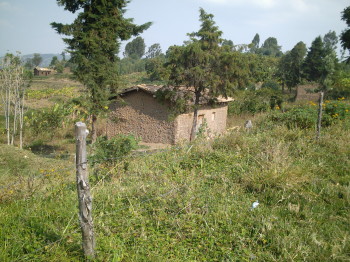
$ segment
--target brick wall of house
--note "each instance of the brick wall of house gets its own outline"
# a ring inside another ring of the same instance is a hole
[[[218,105],[213,108],[211,107],[206,107],[199,110],[198,115],[198,125],[197,130],[200,124],[204,122],[204,118],[207,125],[207,129],[209,134],[209,136],[219,134],[225,131],[226,127],[227,113],[227,105]],[[175,143],[183,141],[187,141],[190,139],[190,135],[192,126],[193,118],[193,112],[189,113],[180,115],[175,120],[176,131],[175,136]]]
[[[141,138],[143,142],[150,143],[158,143],[175,144],[175,125],[174,121],[169,121],[168,117],[169,113],[168,107],[157,102],[151,95],[141,91],[134,91],[129,93],[128,93],[123,96],[124,102],[115,102],[110,106],[111,112],[107,122],[106,132],[108,137],[109,137],[119,134],[132,134]]]
[[[308,85],[301,85],[297,87],[296,101],[312,101],[317,102],[319,99],[319,93],[314,93],[310,91],[312,91],[318,88],[319,88],[319,86],[314,84],[310,84]]]

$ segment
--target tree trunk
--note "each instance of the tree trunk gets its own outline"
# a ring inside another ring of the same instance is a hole
[[[91,133],[92,139],[92,143],[95,143],[97,138],[97,132],[96,128],[97,120],[97,116],[94,114],[91,115],[92,119],[92,128]]]
[[[319,102],[318,119],[317,126],[317,130],[316,139],[319,140],[321,132],[322,115],[322,109],[324,93],[322,90],[320,93]]]
[[[5,111],[6,117],[6,123],[7,139],[7,144],[10,145],[10,103],[10,87],[5,87],[9,89],[7,90],[6,91],[6,113]]]
[[[196,135],[197,125],[198,113],[199,101],[200,97],[200,93],[199,91],[195,91],[195,96],[194,111],[192,127],[190,137],[190,141],[193,141],[195,139]]]
[[[79,205],[79,216],[80,224],[82,232],[82,245],[85,257],[89,259],[90,258],[94,258],[95,254],[95,243],[93,223],[92,214],[92,200],[88,176],[88,172],[86,148],[86,140],[87,132],[86,125],[81,122],[77,122],[75,126],[76,144],[76,180],[78,197]]]

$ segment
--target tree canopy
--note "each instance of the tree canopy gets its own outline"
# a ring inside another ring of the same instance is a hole
[[[250,48],[249,52],[253,53],[257,53],[258,50],[260,46],[260,37],[258,33],[257,32],[253,39],[250,45],[249,44]]]
[[[341,44],[343,49],[346,50],[350,51],[350,6],[349,6],[343,10],[341,19],[346,22],[347,26],[347,30],[346,28],[341,34],[340,38]],[[350,63],[350,57],[349,55],[346,61],[348,62],[346,63]]]
[[[147,52],[146,54],[146,58],[151,59],[159,56],[162,55],[162,51],[161,47],[159,43],[154,43],[156,44],[153,44],[149,47]]]
[[[40,54],[38,53],[34,53],[34,55],[32,59],[32,62],[34,66],[39,66],[42,62],[43,59],[42,58]]]
[[[270,37],[266,39],[261,47],[258,52],[264,55],[269,56],[277,57],[281,57],[283,54],[281,50],[281,46],[279,46],[276,38],[274,37]]]
[[[60,34],[68,36],[62,40],[68,45],[68,50],[71,55],[71,60],[76,66],[74,73],[77,79],[86,86],[90,103],[90,108],[92,123],[92,136],[94,141],[96,138],[95,125],[98,115],[106,108],[110,92],[114,92],[118,87],[118,67],[117,65],[118,59],[116,55],[119,51],[121,41],[130,39],[147,29],[152,23],[147,23],[140,25],[133,24],[133,19],[123,17],[129,0],[92,0],[88,1],[82,0],[57,0],[58,5],[63,6],[64,9],[74,13],[81,10],[72,24],[51,23],[52,27]]]
[[[134,39],[125,46],[125,50],[124,55],[125,57],[129,57],[134,59],[138,59],[142,58],[143,55],[144,57],[146,45],[143,38],[141,37],[137,37]]]
[[[221,38],[222,33],[216,25],[213,19],[214,15],[206,13],[201,7],[200,12],[200,19],[201,25],[199,31],[188,34],[191,39],[182,46],[174,46],[169,49],[167,54],[168,60],[167,64],[170,70],[169,83],[176,86],[181,85],[185,85],[189,90],[193,90],[194,94],[194,112],[191,136],[191,141],[195,136],[197,125],[197,119],[199,102],[205,91],[214,99],[218,95],[228,96],[237,83],[235,77],[239,71],[235,72],[233,65],[240,65],[243,61],[236,58],[235,53],[226,48],[221,46],[223,39]]]
[[[283,84],[287,86],[291,91],[291,88],[301,83],[302,73],[302,66],[307,50],[305,43],[301,42],[298,42],[291,51],[283,55],[279,62],[278,69],[278,74]]]
[[[319,82],[325,89],[325,84],[328,77],[335,71],[335,67],[337,62],[337,59],[335,51],[335,44],[332,49],[328,39],[326,43],[324,42],[322,37],[318,35],[312,43],[310,47],[304,62],[303,67],[304,75],[307,80],[312,81]]]

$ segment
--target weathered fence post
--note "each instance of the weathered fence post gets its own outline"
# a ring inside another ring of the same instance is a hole
[[[86,147],[86,139],[88,132],[85,124],[81,122],[77,122],[75,125],[76,143],[76,179],[78,196],[79,206],[79,216],[80,224],[82,232],[82,245],[85,256],[89,258],[94,258],[95,241],[94,236],[92,214],[92,198],[90,192],[90,188],[88,178],[87,160]]]
[[[316,139],[318,140],[320,137],[321,130],[322,114],[322,109],[324,93],[323,91],[320,92],[319,103],[318,115],[317,130]]]

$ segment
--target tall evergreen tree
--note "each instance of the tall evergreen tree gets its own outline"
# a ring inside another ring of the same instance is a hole
[[[167,64],[170,69],[169,83],[176,86],[180,85],[184,85],[190,90],[192,89],[194,93],[194,113],[190,139],[193,140],[196,133],[198,112],[200,101],[206,91],[213,97],[220,95],[227,96],[231,87],[235,84],[230,77],[234,74],[231,74],[230,67],[232,64],[232,56],[227,49],[221,47],[222,39],[221,37],[222,33],[216,25],[213,19],[213,15],[206,13],[201,7],[200,14],[201,27],[199,31],[189,34],[190,40],[183,46],[174,46],[169,49],[167,54],[168,60]]]
[[[337,60],[336,54],[334,49],[330,48],[330,45],[328,44],[325,45],[321,36],[318,36],[312,43],[310,47],[306,57],[303,65],[303,69],[306,79],[310,81],[314,81],[318,82],[326,89],[326,81],[328,77],[334,73]]]
[[[343,49],[346,50],[350,51],[350,6],[349,6],[343,10],[342,15],[342,20],[345,21],[348,27],[348,28],[344,30],[341,34],[340,38],[341,44]],[[346,63],[350,63],[350,57],[349,55],[346,61],[348,62]]]
[[[303,67],[306,78],[311,81],[317,81],[322,78],[324,73],[323,70],[323,66],[322,66],[325,53],[324,53],[322,37],[318,35],[312,43],[307,54]]]
[[[324,46],[326,49],[333,50],[335,51],[337,47],[338,39],[338,38],[335,31],[329,31],[323,38]]]
[[[260,46],[260,37],[258,33],[257,32],[253,39],[250,45],[250,49],[249,52],[252,53],[257,53]]]
[[[291,91],[291,88],[301,83],[302,73],[302,65],[307,51],[305,43],[301,42],[298,42],[291,51],[282,56],[281,60],[279,61],[278,70],[278,74],[284,85],[286,85]]]
[[[86,86],[88,93],[88,97],[90,104],[89,112],[91,113],[92,131],[92,140],[96,141],[96,123],[98,115],[103,112],[108,103],[110,92],[114,92],[118,87],[118,79],[117,81],[118,69],[117,64],[118,60],[117,55],[119,51],[121,41],[129,39],[133,36],[135,36],[147,29],[152,23],[146,23],[139,26],[133,23],[133,19],[128,19],[123,17],[126,7],[129,2],[128,0],[91,0],[87,1],[77,0],[57,0],[58,5],[62,6],[67,10],[73,13],[80,11],[72,24],[51,23],[52,27],[60,34],[68,37],[63,39],[68,46],[68,50],[71,55],[71,60],[76,66],[74,73],[77,79]]]

